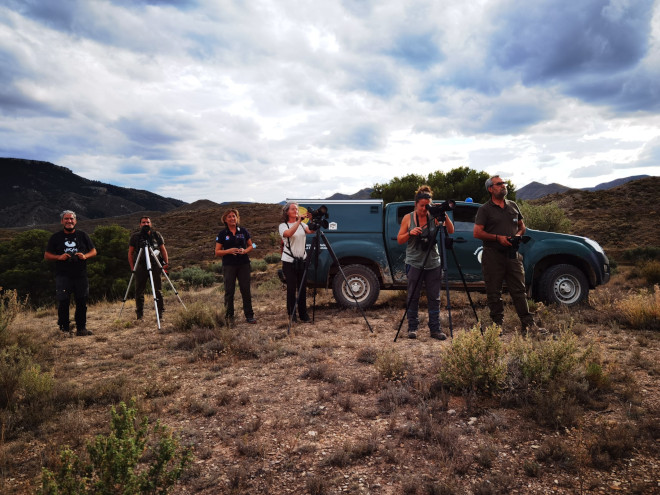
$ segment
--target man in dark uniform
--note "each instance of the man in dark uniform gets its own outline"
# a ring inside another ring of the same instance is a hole
[[[87,300],[89,295],[89,285],[86,268],[86,260],[96,255],[97,253],[93,243],[88,235],[81,231],[76,231],[75,227],[77,222],[76,215],[73,211],[66,210],[61,213],[61,222],[64,230],[51,235],[43,259],[56,262],[56,296],[58,303],[58,324],[61,331],[70,333],[69,309],[71,293],[73,294],[76,306],[75,314],[76,330],[76,335],[83,336],[92,334],[86,327]]]
[[[532,329],[541,330],[535,325],[532,313],[529,312],[526,295],[524,268],[520,254],[513,248],[509,238],[523,235],[526,230],[522,215],[516,203],[506,199],[507,191],[506,183],[497,175],[488,179],[485,184],[486,188],[491,195],[491,199],[481,206],[477,211],[473,233],[474,237],[483,240],[482,267],[491,319],[499,326],[503,325],[504,307],[502,296],[503,281],[505,281],[524,331]]]
[[[164,268],[168,263],[168,255],[162,235],[158,232],[152,229],[151,221],[149,217],[145,216],[140,219],[140,230],[132,235],[129,240],[128,257],[129,264],[131,271],[135,270],[136,288],[135,294],[136,302],[136,310],[137,320],[142,319],[144,308],[144,293],[149,276],[147,268],[145,255],[143,250],[138,263],[137,257],[142,247],[146,248],[144,241],[150,246]],[[154,290],[156,294],[156,301],[160,319],[162,319],[164,310],[161,275],[162,271],[155,259],[147,249],[147,254],[151,257],[150,261],[152,269]],[[137,263],[137,269],[134,268]]]

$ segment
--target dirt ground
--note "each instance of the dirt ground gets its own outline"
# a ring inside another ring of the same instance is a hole
[[[88,309],[91,337],[69,337],[57,331],[55,309],[22,314],[13,327],[18,332],[37,334],[52,347],[54,379],[78,390],[80,400],[61,409],[34,431],[25,431],[0,443],[0,491],[8,494],[35,493],[42,465],[53,466],[62,444],[81,450],[94,435],[108,432],[110,406],[135,395],[141,412],[175,430],[184,444],[194,445],[195,463],[171,493],[184,494],[215,494],[221,493],[488,494],[660,493],[657,425],[660,408],[658,331],[624,329],[602,314],[611,291],[625,291],[624,278],[592,293],[591,306],[570,311],[539,307],[540,322],[554,334],[571,327],[584,347],[596,345],[621,390],[625,383],[630,391],[605,394],[597,405],[582,409],[574,427],[557,429],[538,424],[526,408],[504,405],[500,396],[465,396],[438,389],[437,371],[442,349],[451,346],[451,339],[441,342],[430,339],[427,329],[415,340],[406,339],[405,322],[399,340],[393,341],[403,313],[404,297],[400,292],[382,293],[377,305],[365,312],[369,327],[359,312],[338,309],[329,293],[318,292],[314,323],[293,325],[289,333],[285,312],[285,295],[272,267],[255,279],[252,297],[258,323],[250,326],[239,316],[234,327],[214,330],[235,334],[230,348],[217,347],[200,329],[183,332],[176,329],[183,309],[171,291],[166,299],[167,311],[160,331],[152,309],[137,323],[132,300],[127,302],[120,320],[121,302],[96,304]],[[605,469],[596,469],[590,461],[589,447],[603,430],[625,423],[634,424],[642,433],[632,452]],[[222,309],[222,287],[179,291],[185,305]],[[464,293],[451,292],[453,335],[473,325],[475,320]],[[405,363],[399,380],[386,380],[373,361],[380,355]],[[517,319],[507,306],[505,342],[512,338]],[[473,295],[480,317],[487,316],[483,295]],[[449,333],[446,309],[442,314],[444,330]],[[239,296],[236,315],[242,316]]]

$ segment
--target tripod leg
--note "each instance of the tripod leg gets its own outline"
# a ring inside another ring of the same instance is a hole
[[[327,249],[331,256],[332,260],[336,263],[339,270],[342,276],[354,299],[356,304],[359,309],[371,333],[373,333],[373,330],[370,325],[365,313],[353,291],[342,268],[340,263],[326,236],[319,230],[318,232],[323,239]]]
[[[154,302],[155,310],[157,321],[157,326],[159,330],[161,329],[160,318],[158,307],[158,303],[154,283],[153,272],[149,254],[147,251],[144,251],[147,269],[150,279],[152,291]]]
[[[128,283],[126,292],[123,301],[120,311],[119,317],[121,318],[125,303],[127,299],[133,279],[139,263],[141,253],[143,248],[140,248],[138,255],[132,271],[131,276]]]
[[[467,286],[461,267],[454,250],[450,248],[455,262],[462,280],[465,291],[474,314],[476,320],[479,325],[480,321],[476,309],[475,304],[474,304]],[[483,327],[484,326],[480,325],[480,329],[483,336]]]
[[[299,286],[296,292],[296,296],[292,310],[291,314],[289,316],[289,324],[287,330],[287,334],[290,334],[290,331],[294,317],[295,317],[297,306],[298,308],[298,302],[303,290],[306,290],[305,286],[307,271],[313,255],[318,251],[318,247],[319,243],[318,238],[318,230],[317,235],[312,242],[311,248],[305,261],[304,269],[301,277]]]
[[[152,248],[150,246],[149,248],[151,252],[154,257],[156,263],[159,267],[160,268],[162,273],[165,277],[173,291],[177,297],[179,301],[184,308],[185,309],[187,309],[185,305],[181,299],[178,292],[174,286],[170,278],[165,270],[163,270],[163,266],[162,265],[155,255]]]
[[[443,227],[440,228],[441,249],[444,277],[444,281],[446,290],[447,304],[448,317],[448,321],[450,332],[450,336],[453,340],[453,326],[451,310],[450,292],[447,265],[446,249],[445,240],[445,232]]]

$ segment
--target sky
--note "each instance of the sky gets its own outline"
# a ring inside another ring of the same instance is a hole
[[[533,181],[583,188],[636,174],[660,175],[660,0],[57,0],[4,0],[0,9],[0,156],[50,161],[86,178],[139,189],[190,202],[198,200],[276,202],[289,198],[325,198],[337,192],[348,194],[413,173],[423,176],[464,166],[511,180],[518,189]]]

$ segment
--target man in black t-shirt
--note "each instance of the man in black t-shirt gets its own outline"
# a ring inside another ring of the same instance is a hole
[[[144,293],[149,276],[146,263],[146,259],[144,251],[140,254],[140,249],[144,247],[150,246],[162,266],[168,265],[168,255],[162,235],[158,232],[152,229],[151,219],[144,215],[140,220],[140,230],[131,235],[129,242],[128,255],[129,264],[131,271],[135,270],[136,286],[135,296],[136,298],[136,311],[137,319],[142,319],[144,307]],[[162,319],[164,310],[161,275],[162,271],[156,260],[147,249],[147,253],[150,257],[150,261],[153,275],[153,288],[156,294],[156,301],[160,319]],[[140,256],[139,262],[137,259],[138,253]]]
[[[75,227],[77,222],[76,215],[73,211],[66,210],[61,213],[61,222],[63,226],[63,230],[52,235],[48,242],[44,259],[56,262],[56,296],[58,303],[58,324],[61,331],[69,333],[70,329],[69,314],[70,297],[73,293],[76,306],[75,316],[76,328],[76,334],[80,336],[91,335],[86,326],[87,301],[89,294],[89,285],[86,267],[86,260],[96,255],[97,253],[93,243],[88,235],[81,231],[76,231]]]

